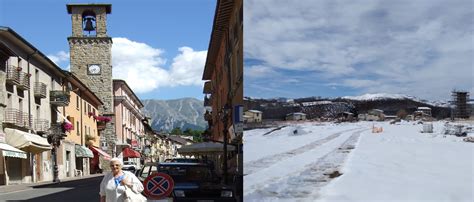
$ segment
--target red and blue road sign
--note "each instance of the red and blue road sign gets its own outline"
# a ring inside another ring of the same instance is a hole
[[[146,196],[152,199],[160,199],[169,196],[173,190],[174,184],[174,182],[172,178],[168,175],[164,173],[154,173],[145,179],[143,184],[144,188],[144,192]]]

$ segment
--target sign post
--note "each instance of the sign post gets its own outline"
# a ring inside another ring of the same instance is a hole
[[[164,173],[156,173],[149,176],[145,179],[143,184],[144,188],[144,192],[147,197],[151,199],[161,199],[166,197],[170,195],[173,190],[174,186],[174,182],[172,178],[168,175]]]

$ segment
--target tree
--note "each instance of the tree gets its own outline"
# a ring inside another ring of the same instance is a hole
[[[405,119],[406,118],[408,114],[404,109],[400,109],[397,113],[397,117],[401,119]]]
[[[170,133],[170,134],[175,135],[182,135],[182,133],[181,128],[177,127],[173,129]]]

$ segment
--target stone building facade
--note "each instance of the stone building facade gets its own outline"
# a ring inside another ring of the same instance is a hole
[[[112,73],[112,65],[111,56],[112,40],[107,34],[107,23],[106,25],[107,14],[111,14],[111,4],[67,4],[68,13],[71,14],[72,26],[72,36],[68,38],[70,49],[70,58],[71,72],[83,82],[93,92],[99,97],[103,104],[99,109],[100,116],[108,116],[113,119],[106,124],[105,128],[100,133],[101,149],[113,156],[116,156],[116,146],[117,138],[115,134],[114,105]],[[94,18],[90,25],[95,30],[89,31],[84,31],[88,18]]]
[[[243,87],[243,0],[238,0],[230,1],[218,0],[214,20],[205,66],[202,79],[206,81],[203,90],[205,94],[210,94],[210,98],[206,96],[204,102],[206,106],[212,106],[211,116],[208,122],[211,127],[208,129],[208,139],[215,141],[223,141],[224,145],[233,144],[237,148],[235,152],[229,152],[226,145],[222,148],[229,153],[222,155],[222,161],[215,164],[222,165],[224,183],[233,184],[237,187],[237,196],[242,196],[243,172],[242,135],[243,137],[242,125]]]

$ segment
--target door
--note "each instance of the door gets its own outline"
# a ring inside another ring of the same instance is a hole
[[[70,153],[71,153],[70,151],[66,151],[66,176],[69,177],[70,177]]]
[[[20,184],[22,180],[22,159],[19,158],[5,157],[7,170],[7,173],[9,177],[9,184]]]
[[[36,154],[34,155],[35,161],[35,178],[37,181],[38,182],[42,181],[41,174],[42,168],[41,170],[42,159],[41,154]]]

